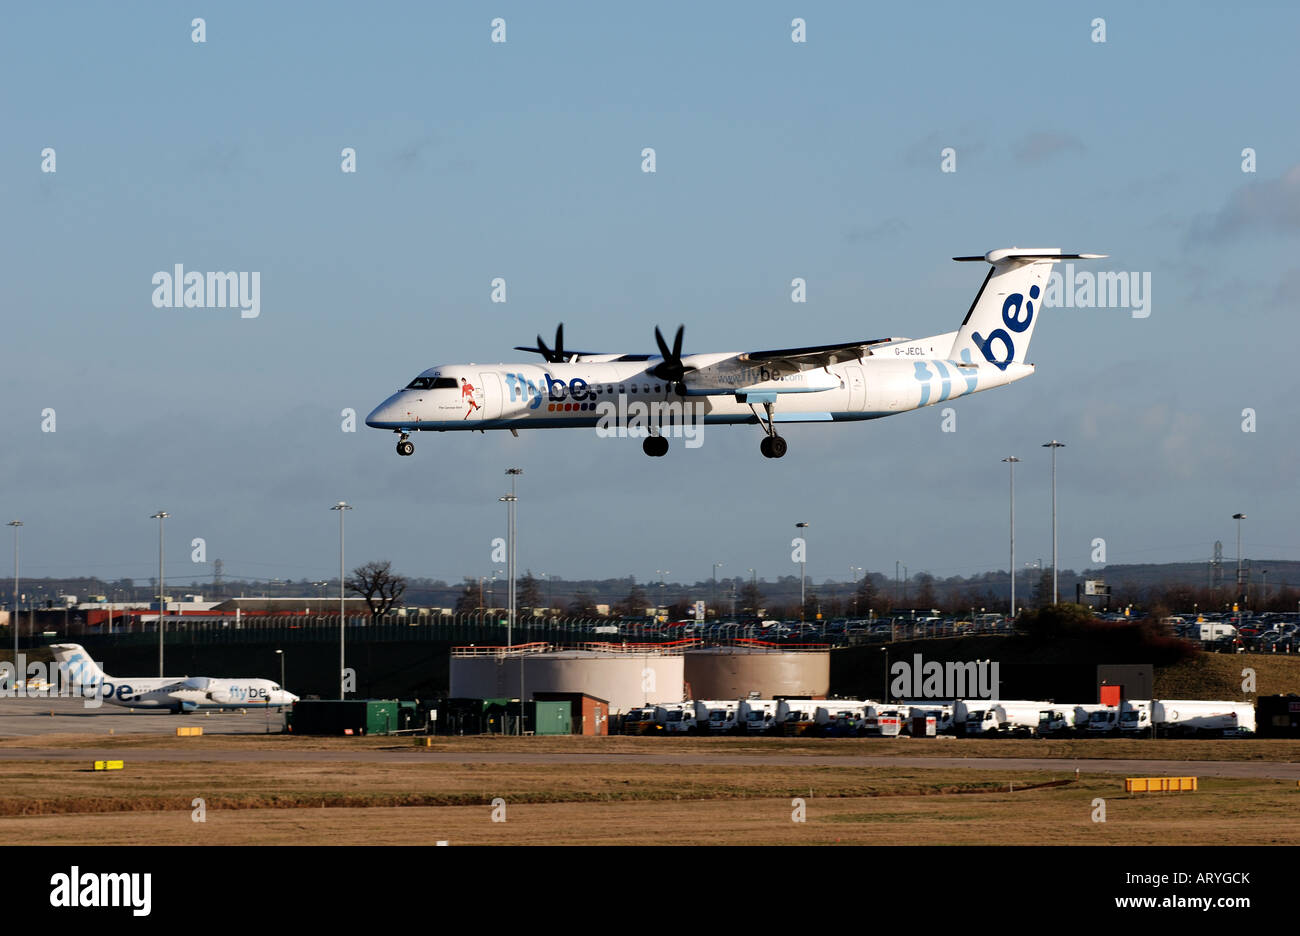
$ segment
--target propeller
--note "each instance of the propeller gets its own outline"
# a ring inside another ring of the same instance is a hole
[[[516,346],[515,350],[541,354],[548,363],[565,363],[572,354],[585,352],[566,352],[563,343],[563,325],[561,322],[557,327],[555,338],[555,345],[553,349],[547,346],[539,334],[537,338],[537,347]]]
[[[680,325],[676,332],[672,348],[669,347],[658,326],[655,327],[655,337],[663,360],[650,371],[658,378],[677,385],[677,391],[681,394],[684,390],[684,378],[686,373],[696,368],[687,368],[683,363],[681,354],[684,331],[684,325]]]
[[[538,349],[546,361],[553,363],[563,363],[566,359],[563,346],[563,323],[558,323],[556,331],[554,349],[548,348],[539,333],[537,337]]]

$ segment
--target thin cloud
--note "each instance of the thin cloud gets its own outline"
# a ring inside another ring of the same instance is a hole
[[[1292,233],[1300,232],[1300,163],[1276,179],[1248,182],[1237,189],[1230,195],[1226,204],[1210,217],[1202,217],[1193,223],[1191,233],[1192,240],[1216,243],[1243,234]]]
[[[874,224],[854,226],[845,231],[844,239],[847,243],[854,244],[867,243],[878,239],[898,236],[909,230],[909,225],[899,217],[889,217]]]
[[[1087,151],[1085,144],[1075,136],[1067,133],[1047,131],[1041,131],[1030,134],[1012,146],[1013,156],[1020,165],[1035,165],[1048,162],[1058,157],[1071,153],[1082,153]]]
[[[942,149],[952,147],[956,152],[959,163],[963,158],[976,155],[985,149],[983,142],[969,138],[969,129],[963,128],[956,133],[945,136],[936,131],[913,143],[903,154],[903,165],[908,168],[939,169]]]

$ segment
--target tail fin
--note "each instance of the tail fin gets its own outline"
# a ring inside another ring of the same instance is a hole
[[[949,356],[953,360],[967,360],[978,364],[986,361],[1003,370],[1011,363],[1023,363],[1053,264],[1066,259],[1097,259],[1107,255],[1067,253],[1051,248],[1010,248],[993,250],[982,257],[955,257],[956,261],[986,261],[992,266],[958,333]]]
[[[49,648],[54,651],[54,658],[63,674],[62,678],[71,686],[93,686],[111,680],[93,660],[80,644],[54,644]]]

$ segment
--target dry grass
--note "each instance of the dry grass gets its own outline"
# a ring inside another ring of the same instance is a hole
[[[1192,758],[1294,760],[1300,748],[1296,742],[962,741],[879,741],[698,738],[447,738],[426,749],[389,738],[196,737],[118,737],[113,742],[128,762],[124,771],[93,772],[87,759],[0,759],[0,830],[6,843],[191,844],[428,844],[441,838],[456,844],[1300,844],[1300,824],[1293,821],[1300,791],[1292,780],[1202,778],[1198,793],[1128,795],[1119,775],[1086,775],[1078,781],[1065,761],[1060,770],[870,767],[821,761],[799,764],[766,763],[760,754],[905,753],[980,756],[1170,756],[1174,750]],[[598,763],[453,763],[418,760],[423,751],[477,752],[747,753],[753,761],[745,764],[658,764],[620,758]],[[155,749],[257,753],[266,760],[131,761],[130,753]],[[411,763],[345,761],[347,751],[399,751],[418,757]],[[339,760],[289,761],[275,758],[275,751],[338,751]],[[106,738],[67,737],[60,746],[75,751]],[[507,802],[507,822],[491,822],[493,799]],[[807,822],[790,821],[795,797],[806,801]],[[1106,800],[1107,823],[1092,822],[1094,800]],[[190,821],[195,797],[205,801],[206,822]]]
[[[1256,694],[1260,696],[1300,692],[1300,655],[1243,654],[1209,653],[1202,652],[1185,662],[1173,666],[1156,668],[1154,692],[1156,698],[1241,700],[1251,697],[1242,692],[1243,669],[1254,669],[1256,676]]]
[[[115,735],[55,734],[32,737],[0,739],[0,749],[143,751],[154,750],[280,752],[396,752],[491,753],[649,755],[658,754],[828,756],[1017,757],[1076,759],[1125,759],[1300,762],[1300,739],[1225,739],[1221,740],[1167,739],[986,739],[982,738],[886,739],[812,739],[769,737],[504,737],[500,736],[434,737],[429,747],[416,747],[413,739],[390,737],[315,737],[276,735],[210,735],[194,738],[144,734]]]
[[[1090,777],[1056,786],[1019,790],[1019,784],[1043,780],[1047,775],[797,767],[742,771],[713,768],[548,766],[507,770],[477,765],[347,765],[321,766],[247,765],[223,775],[210,764],[153,764],[116,774],[84,774],[65,764],[47,763],[0,771],[6,810],[20,802],[47,812],[0,819],[7,843],[197,844],[427,844],[444,838],[454,844],[1255,844],[1300,844],[1300,825],[1293,821],[1299,791],[1279,781],[1206,779],[1199,793],[1126,795],[1118,778]],[[506,800],[506,822],[492,822],[492,798]],[[192,822],[193,797],[205,798],[206,822]],[[795,796],[805,801],[806,822],[791,822]],[[1097,796],[1106,798],[1106,823],[1092,822]],[[426,800],[459,805],[417,805]]]

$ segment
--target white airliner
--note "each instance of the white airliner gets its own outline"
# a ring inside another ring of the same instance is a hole
[[[1064,253],[1058,249],[1013,247],[955,261],[985,261],[992,266],[958,331],[919,339],[889,338],[766,351],[682,354],[683,327],[678,328],[672,348],[655,328],[660,355],[565,351],[561,324],[552,349],[538,336],[537,346],[514,349],[541,354],[546,364],[442,365],[428,369],[369,413],[366,425],[399,433],[398,455],[413,454],[412,432],[503,429],[560,428],[632,429],[614,434],[642,437],[646,455],[664,456],[674,423],[757,424],[766,432],[759,449],[766,458],[782,458],[788,446],[774,426],[784,422],[831,422],[873,419],[932,405],[1021,380],[1035,372],[1024,360],[1053,264],[1062,260],[1099,259],[1105,254]]]
[[[60,676],[68,685],[85,689],[96,687],[96,692],[107,703],[136,708],[168,709],[177,713],[208,709],[243,709],[253,707],[281,707],[291,705],[298,700],[297,696],[282,689],[278,684],[266,679],[229,679],[202,677],[156,677],[120,678],[109,676],[93,661],[81,645],[75,644],[50,645],[61,671]]]

